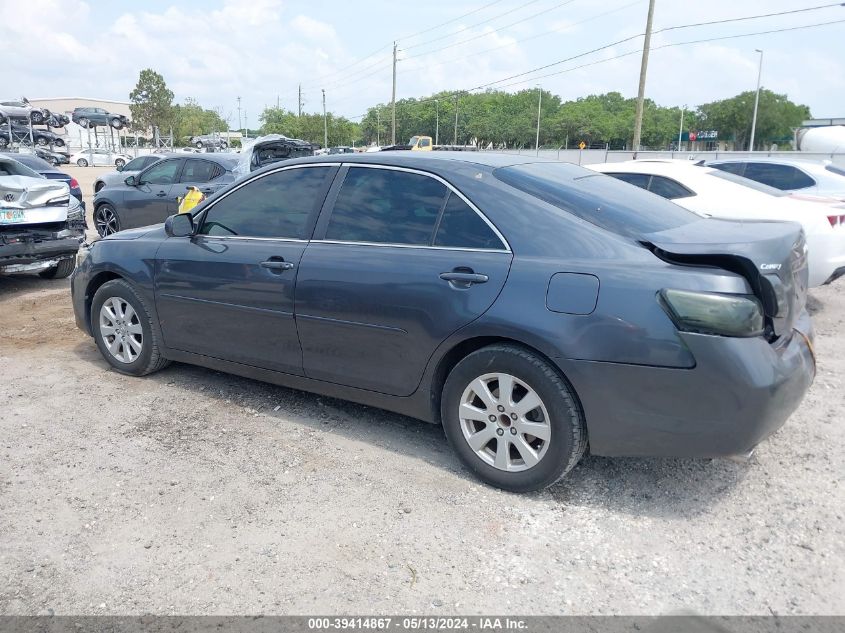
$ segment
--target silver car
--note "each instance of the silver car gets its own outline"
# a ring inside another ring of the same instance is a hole
[[[41,124],[51,117],[49,110],[36,108],[30,104],[26,98],[19,100],[4,100],[0,101],[0,122],[4,122],[8,119],[21,119],[30,121],[34,124]]]

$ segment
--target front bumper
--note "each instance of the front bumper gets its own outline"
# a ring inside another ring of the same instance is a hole
[[[576,361],[567,373],[581,399],[587,421],[590,449],[593,454],[612,456],[721,457],[746,453],[781,427],[800,403],[815,376],[815,360],[812,348],[813,332],[809,317],[805,311],[791,335],[772,345],[761,338],[744,339],[688,334],[681,335],[697,362],[692,369],[674,369],[585,361]]]

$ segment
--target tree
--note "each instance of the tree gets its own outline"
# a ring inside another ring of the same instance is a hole
[[[274,133],[305,140],[322,147],[324,140],[324,126],[323,115],[319,113],[297,115],[290,111],[278,108],[266,108],[259,117],[262,123],[261,134],[267,134]],[[326,119],[329,146],[348,145],[361,142],[359,126],[345,118],[328,113]]]
[[[156,127],[163,129],[170,127],[174,123],[172,105],[174,94],[167,87],[163,76],[151,69],[145,69],[140,72],[138,83],[130,94],[130,107],[133,123],[133,128],[142,131]]]
[[[181,141],[185,140],[192,136],[228,131],[229,127],[217,111],[202,108],[195,99],[188,97],[183,105],[173,106],[174,133],[177,139]]]
[[[699,106],[696,113],[696,122],[699,129],[717,130],[721,139],[734,139],[736,149],[745,149],[749,141],[752,122],[755,97],[754,91],[747,91],[728,99],[719,100]],[[810,111],[807,106],[794,103],[783,94],[777,94],[769,90],[761,89],[758,110],[755,144],[759,147],[764,146],[770,142],[792,137],[792,127],[799,127],[802,121],[810,117]]]

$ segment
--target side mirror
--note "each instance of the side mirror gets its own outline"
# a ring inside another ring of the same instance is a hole
[[[172,215],[167,218],[164,225],[165,231],[168,237],[187,237],[193,235],[194,231],[194,225],[192,217],[189,213],[181,213]]]
[[[137,186],[138,182],[137,181],[136,176],[132,175],[133,176],[128,176],[124,181],[125,184],[132,187]]]

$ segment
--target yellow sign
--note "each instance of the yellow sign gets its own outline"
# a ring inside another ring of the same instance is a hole
[[[579,144],[579,149],[581,149],[582,150],[586,148],[586,143],[583,141],[582,140]]]

